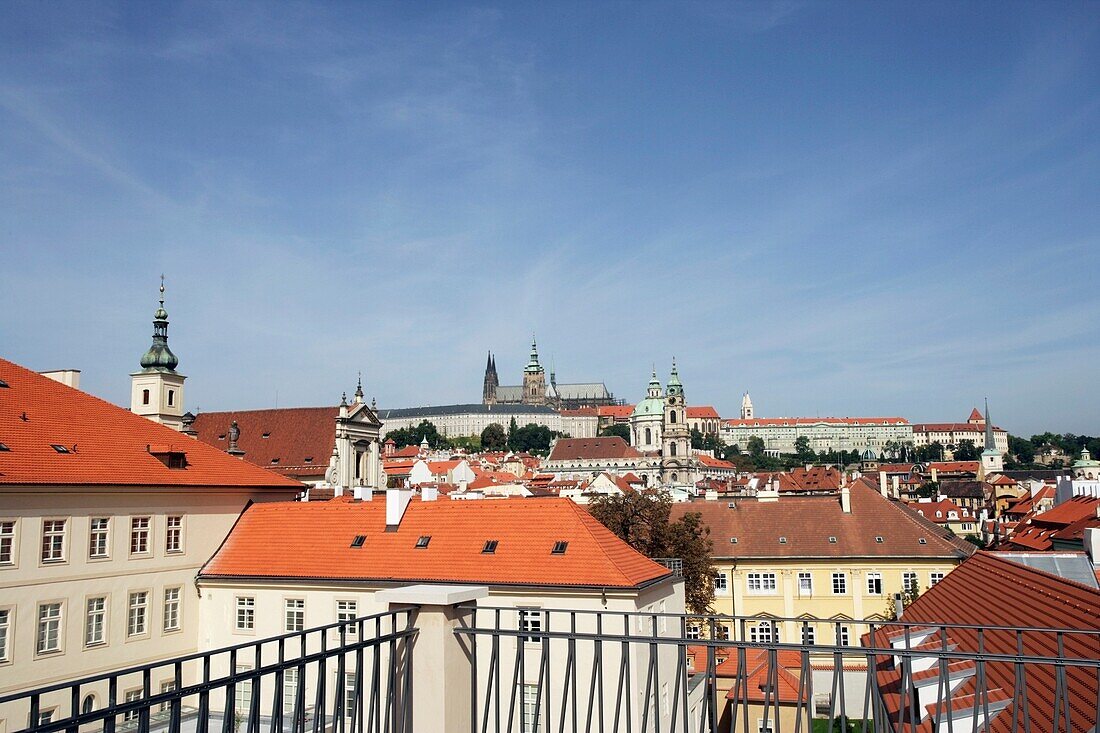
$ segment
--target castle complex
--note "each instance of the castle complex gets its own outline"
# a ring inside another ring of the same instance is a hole
[[[500,386],[494,354],[488,354],[483,384],[483,405],[520,404],[551,407],[555,409],[572,409],[620,404],[603,382],[558,384],[553,367],[549,373],[549,382],[544,368],[540,363],[536,344],[533,338],[529,359],[523,371],[522,384]]]

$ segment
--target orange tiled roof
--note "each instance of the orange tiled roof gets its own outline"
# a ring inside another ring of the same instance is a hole
[[[714,468],[734,470],[737,469],[735,465],[727,461],[713,457],[704,453],[700,453],[694,457],[704,466],[710,468]]]
[[[1012,561],[995,553],[979,552],[954,570],[905,609],[904,620],[911,623],[965,624],[971,627],[948,629],[948,641],[960,652],[982,652],[992,655],[1016,655],[1018,639],[1014,628],[1024,627],[1099,630],[1100,591]],[[1021,636],[1024,655],[1096,659],[1097,636],[1067,634],[1060,639],[1055,633],[1026,633]],[[1030,727],[1049,727],[1054,714],[1055,669],[1053,665],[1028,665],[1027,678]],[[1082,722],[1080,730],[1088,730],[1090,714],[1094,721],[1098,678],[1091,668],[1065,666],[1066,688],[1074,719]],[[878,682],[890,714],[896,717],[900,701],[899,689],[900,673],[891,658],[880,658]],[[987,662],[984,666],[984,689],[1010,693],[1014,690],[1016,670],[1013,662]],[[965,709],[966,696],[973,695],[980,680],[973,675],[953,691],[952,706],[957,710]],[[996,715],[984,729],[992,733],[1011,733],[1014,715],[1010,706]],[[901,629],[887,625],[876,633],[875,646],[888,648],[890,637],[899,634]],[[934,728],[929,718],[917,730],[931,733]],[[1015,724],[1019,730],[1028,724],[1020,717]],[[1002,632],[996,627],[1010,627]]]
[[[673,521],[685,513],[700,513],[703,523],[709,527],[715,556],[748,558],[853,557],[872,557],[876,556],[962,558],[973,553],[975,547],[885,498],[861,479],[850,487],[851,513],[843,512],[837,495],[785,495],[774,503],[750,499],[739,500],[731,510],[725,502],[693,501],[674,504],[670,510]],[[735,536],[738,543],[730,543]]]
[[[240,430],[238,449],[244,451],[243,460],[283,474],[297,476],[324,475],[335,445],[335,422],[339,412],[339,407],[313,407],[198,413],[192,426],[199,440],[223,451],[228,449],[228,431],[232,422],[236,421]]]
[[[720,416],[713,406],[690,406],[686,408],[687,419],[720,419]]]
[[[778,474],[779,484],[779,490],[786,492],[809,491],[834,491],[840,489],[842,475],[840,471],[832,467],[814,466],[808,469],[801,467],[795,468],[785,473]]]
[[[559,439],[555,444],[548,458],[549,461],[570,460],[584,460],[630,458],[640,457],[640,453],[628,444],[619,436],[608,436],[596,438],[567,438]]]
[[[240,577],[350,580],[385,582],[454,582],[511,585],[605,587],[640,587],[670,575],[668,570],[633,550],[571,500],[552,498],[457,502],[412,500],[397,530],[387,531],[383,496],[370,501],[356,502],[344,499],[315,503],[254,504],[245,510],[222,547],[199,573],[202,578]],[[569,543],[564,555],[550,554],[554,543],[563,540]],[[493,555],[482,551],[487,540],[499,541]],[[414,547],[421,536],[431,536],[427,549]],[[366,536],[361,548],[350,547],[357,534]]]
[[[4,359],[0,359],[0,379],[9,386],[0,388],[0,440],[9,450],[0,451],[0,484],[72,485],[203,486],[268,488],[285,491],[292,496],[303,488],[301,484],[233,457],[220,450],[88,394],[66,386]],[[150,446],[186,453],[186,469],[171,469],[150,451]],[[63,446],[68,452],[60,453],[52,445]]]
[[[599,417],[612,417],[618,419],[628,419],[631,415],[635,405],[608,405],[596,407]]]

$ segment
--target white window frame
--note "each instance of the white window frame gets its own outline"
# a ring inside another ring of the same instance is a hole
[[[345,634],[349,636],[357,633],[357,624],[352,623],[358,616],[358,605],[357,600],[351,599],[336,599],[336,619],[337,623],[349,622],[344,628]],[[337,636],[340,632],[340,628],[336,628]]]
[[[135,590],[128,593],[127,614],[127,638],[139,638],[149,634],[149,602],[150,592],[146,590]]]
[[[848,625],[840,625],[837,632],[838,637],[836,641],[838,646],[850,646],[850,631]]]
[[[714,589],[715,595],[725,596],[729,594],[729,581],[728,574],[724,572],[716,572],[714,576]]]
[[[152,528],[152,516],[143,515],[130,517],[130,550],[129,555],[132,557],[146,557],[152,555],[151,551],[150,536]]]
[[[748,628],[749,639],[750,643],[778,643],[779,637],[779,630],[778,625],[773,621],[767,620],[763,620],[755,624],[750,625]]]
[[[797,576],[799,593],[800,595],[804,594],[811,595],[813,594],[813,576],[811,572],[807,571],[800,571]]]
[[[812,624],[807,624],[800,627],[800,635],[803,645],[807,645],[811,646],[816,644],[816,630]]]
[[[523,683],[521,691],[522,701],[520,713],[521,733],[536,733],[541,730],[541,724],[545,714],[545,706],[538,706],[538,685],[534,684]],[[535,713],[536,707],[540,716],[536,720]]]
[[[299,632],[305,629],[305,598],[286,598],[284,601],[284,631],[287,633]]]
[[[283,682],[282,701],[284,714],[290,714],[294,711],[297,699],[297,689],[299,668],[295,667],[291,667],[284,670],[283,675]]]
[[[163,631],[167,633],[172,632],[176,632],[182,630],[183,598],[182,586],[164,587],[163,600]]]
[[[40,561],[43,565],[64,563],[66,559],[68,522],[67,518],[57,518],[44,518],[42,522],[42,540],[40,556]]]
[[[14,618],[14,607],[9,607],[5,608],[0,608],[0,664],[5,664],[12,661],[11,644],[13,636],[11,632]]]
[[[90,517],[89,522],[89,539],[88,556],[89,560],[97,560],[110,559],[110,517]],[[102,526],[97,527],[97,523],[102,523]]]
[[[904,591],[911,592],[917,588],[919,580],[917,572],[913,571],[904,571],[902,574],[902,586]]]
[[[85,599],[84,645],[86,648],[105,645],[107,641],[107,595],[90,596]]]
[[[136,688],[125,691],[123,701],[127,703],[141,700],[143,693],[142,688]],[[137,720],[140,714],[140,709],[134,709],[123,714],[123,720],[126,722]]]
[[[165,553],[170,555],[172,554],[184,554],[184,517],[181,513],[177,515],[168,515],[166,519],[165,542]]]
[[[878,572],[868,572],[866,575],[866,585],[867,595],[872,596],[879,596],[883,594],[883,584],[882,573]]]
[[[239,632],[255,632],[255,621],[256,605],[254,596],[235,596],[235,630]]]
[[[14,519],[0,519],[0,567],[15,567],[17,558],[16,543],[17,521]]]
[[[687,639],[696,640],[701,639],[701,625],[697,623],[687,623],[685,627],[685,635]]]
[[[235,684],[234,691],[234,712],[246,715],[250,712],[253,690],[252,679],[239,681]],[[251,671],[252,667],[248,665],[237,665],[235,672],[239,674]]]
[[[344,686],[343,690],[344,696],[344,707],[343,714],[346,719],[352,719],[355,708],[356,695],[355,697],[356,673],[351,671],[346,671],[344,678]]]
[[[776,573],[772,572],[751,572],[746,574],[746,586],[748,595],[776,595],[778,586]]]
[[[519,609],[517,622],[519,631],[533,632],[537,633],[542,632],[542,621],[543,613],[541,608],[535,607],[524,607]],[[524,643],[535,644],[541,643],[541,638],[526,636],[519,637]]]
[[[35,650],[38,655],[62,653],[64,604],[59,600],[40,602],[36,608],[37,628]]]
[[[931,587],[942,581],[945,577],[945,573],[941,571],[933,571],[929,573],[929,587]]]
[[[848,595],[847,580],[847,572],[833,572],[831,575],[831,587],[833,595]]]

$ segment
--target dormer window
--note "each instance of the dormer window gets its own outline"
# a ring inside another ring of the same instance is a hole
[[[779,538],[779,543],[782,544],[787,544],[787,539],[784,535]]]
[[[831,544],[836,544],[837,542],[837,537],[835,536],[829,536],[827,541]]]
[[[264,432],[261,437],[264,439],[268,439],[270,437],[270,433],[268,432]]]
[[[928,543],[927,542],[926,538],[921,537],[918,541],[920,545],[925,545]]]
[[[558,540],[560,541],[556,541],[552,549],[552,554],[558,555],[562,555],[566,552],[568,545],[568,541],[562,541]]]
[[[884,538],[881,536],[876,536],[874,541],[878,544],[882,544],[884,542]]]
[[[277,458],[272,458],[270,462],[272,465],[276,465],[280,463],[280,458],[276,457]]]
[[[159,445],[149,445],[148,452],[163,463],[167,467],[171,469],[184,469],[187,467],[186,452],[175,448],[171,446]]]
[[[423,549],[427,548],[431,540],[431,535],[425,535],[423,536],[419,536],[415,546],[416,549]]]

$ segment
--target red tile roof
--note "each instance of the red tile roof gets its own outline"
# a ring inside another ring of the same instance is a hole
[[[840,488],[842,477],[841,471],[831,467],[814,466],[809,469],[802,467],[795,468],[788,472],[779,474],[779,491],[784,492],[813,491],[834,491]]]
[[[669,576],[669,571],[630,548],[574,502],[562,498],[459,501],[411,501],[396,532],[386,530],[385,499],[381,495],[370,501],[356,502],[343,499],[317,503],[254,504],[245,510],[222,547],[199,573],[201,578],[280,578],[350,580],[388,582],[451,582],[538,586],[639,587]],[[555,543],[563,540],[569,543],[564,555],[550,554]],[[495,554],[482,553],[486,540],[498,540]],[[428,548],[414,547],[421,536],[431,536]],[[357,534],[366,536],[361,548],[350,547]]]
[[[285,492],[291,497],[303,488],[301,484],[257,467],[171,429],[81,391],[66,386],[0,358],[0,377],[9,387],[0,387],[0,441],[10,450],[0,451],[0,484],[71,485],[184,486],[269,488]],[[150,447],[182,452],[186,454],[186,469],[171,469],[150,451]],[[60,453],[52,445],[64,446],[69,452]]]
[[[979,651],[979,642],[986,654],[1017,655],[1017,627],[1058,628],[1100,631],[1100,591],[1075,583],[988,552],[978,552],[907,607],[902,618],[908,623],[965,624],[972,628],[948,628],[948,641],[962,653]],[[1019,719],[1016,729],[1049,729],[1054,716],[1053,703],[1056,686],[1054,665],[1033,664],[1026,667],[1029,723]],[[1060,652],[1057,634],[1050,632],[1029,632],[1021,635],[1024,655],[1096,659],[1100,649],[1100,637],[1095,634],[1066,634],[1063,638],[1064,649]],[[1063,667],[1075,730],[1090,730],[1096,722],[1097,676],[1093,668],[1068,666]],[[892,718],[898,717],[900,675],[892,656],[880,658],[878,682]],[[1015,685],[1015,665],[1011,662],[988,661],[984,666],[986,689],[1011,695]],[[965,697],[974,694],[978,681],[974,675],[959,685],[952,698],[952,708],[958,711],[966,708]],[[1010,705],[982,729],[994,733],[1011,733],[1013,712]],[[889,638],[898,634],[901,628],[887,625],[875,634],[875,647],[889,647]],[[933,727],[930,717],[918,730],[931,731]],[[995,627],[1012,627],[1003,631]]]
[[[781,650],[776,653],[776,677],[777,685],[774,690],[766,691],[772,681],[768,678],[771,664],[768,649],[748,648],[745,652],[746,682],[732,686],[725,697],[730,700],[747,700],[752,703],[775,702],[793,704],[806,701],[809,685],[800,693],[801,655],[797,650]],[[716,648],[715,653],[715,672],[717,678],[735,679],[739,677],[739,655],[736,649]],[[707,661],[706,647],[692,645],[686,649],[689,673],[705,672]]]
[[[719,413],[711,406],[690,406],[686,408],[687,419],[720,419]]]
[[[941,501],[927,502],[912,502],[906,505],[911,509],[936,524],[944,524],[950,522],[976,521],[976,517],[972,514],[968,508],[962,507],[947,499]],[[956,517],[949,519],[949,512],[956,512]]]
[[[609,405],[607,406],[599,406],[596,408],[600,417],[612,417],[616,419],[623,420],[628,419],[631,415],[635,405]]]
[[[732,510],[725,501],[694,501],[674,504],[671,509],[672,520],[688,513],[700,513],[703,521],[710,529],[715,557],[762,558],[853,557],[930,557],[960,559],[974,552],[974,545],[956,538],[948,531],[922,519],[902,506],[886,499],[860,479],[850,489],[851,513],[843,513],[837,495],[785,495],[777,501],[763,502],[756,499],[739,499]],[[876,537],[883,537],[883,543],[876,542]],[[788,540],[784,543],[779,542],[781,536]]]
[[[985,419],[981,412],[979,411],[977,407],[974,407],[968,419],[970,421],[975,421],[984,423]]]
[[[969,423],[920,423],[912,425],[915,433],[932,432],[972,432],[981,433],[985,429],[984,425],[980,425]],[[1002,428],[996,426],[992,427],[995,432],[1007,432]]]
[[[732,470],[736,470],[736,466],[734,464],[724,460],[716,458],[704,453],[696,454],[695,458],[704,466],[708,468],[712,468]]]
[[[548,457],[548,461],[563,461],[630,458],[640,457],[640,453],[628,444],[619,436],[607,436],[596,438],[562,438],[557,441]]]
[[[244,451],[243,460],[286,475],[303,476],[323,475],[328,468],[329,460],[335,446],[335,421],[339,412],[339,407],[314,407],[201,413],[196,416],[192,429],[196,431],[198,439],[223,451],[229,449],[228,431],[232,422],[237,421],[239,430],[238,449]]]
[[[560,414],[564,417],[594,417],[598,415],[597,407],[581,407],[580,408],[570,409],[564,409],[560,410]]]
[[[937,474],[944,473],[970,473],[977,474],[980,467],[980,461],[942,461],[938,462],[932,462],[928,464],[929,473],[935,467]]]

